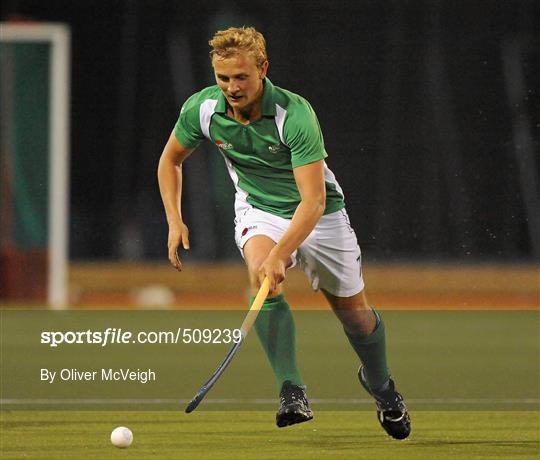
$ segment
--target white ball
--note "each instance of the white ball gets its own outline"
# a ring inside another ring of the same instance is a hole
[[[111,439],[111,443],[115,446],[119,448],[125,448],[129,447],[132,443],[133,439],[133,435],[130,429],[122,426],[116,428],[112,431],[110,439]]]

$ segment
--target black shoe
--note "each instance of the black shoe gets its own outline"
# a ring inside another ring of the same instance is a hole
[[[377,408],[377,417],[381,425],[388,434],[394,438],[401,440],[407,438],[411,431],[411,424],[409,415],[401,394],[395,390],[394,380],[390,379],[388,388],[383,391],[377,392],[370,391],[364,372],[364,368],[361,366],[358,372],[358,377],[362,385],[367,392],[374,397]]]
[[[304,387],[293,384],[289,381],[284,381],[280,394],[280,406],[276,416],[276,423],[278,427],[283,427],[307,421],[313,419],[313,413],[309,406]]]

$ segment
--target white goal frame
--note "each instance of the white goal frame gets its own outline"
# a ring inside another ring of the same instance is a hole
[[[51,47],[49,66],[49,115],[50,119],[49,136],[49,186],[48,209],[48,264],[47,301],[50,308],[61,309],[67,307],[68,295],[67,291],[68,279],[68,256],[69,232],[68,228],[69,194],[69,153],[70,137],[69,133],[70,83],[70,53],[71,41],[70,30],[68,26],[56,23],[0,23],[0,43],[48,43]]]

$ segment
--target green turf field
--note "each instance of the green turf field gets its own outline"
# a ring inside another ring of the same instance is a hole
[[[183,414],[184,406],[222,360],[229,346],[204,344],[135,344],[104,346],[74,344],[53,348],[39,343],[41,330],[96,330],[114,326],[126,330],[164,330],[177,327],[236,327],[243,319],[244,312],[131,311],[39,312],[0,311],[2,345],[0,353],[2,421],[1,458],[60,458],[201,458],[263,458],[472,459],[515,459],[540,458],[540,370],[539,353],[540,313],[535,311],[463,312],[441,311],[384,311],[390,367],[412,413],[414,434],[405,442],[392,441],[379,427],[371,401],[355,379],[358,360],[350,348],[337,321],[329,311],[296,312],[298,358],[316,417],[313,422],[278,430],[273,424],[278,395],[272,375],[255,335],[250,335],[231,365],[194,414]],[[94,369],[108,366],[154,368],[159,378],[147,384],[132,382],[40,382],[40,367]],[[109,443],[110,430],[121,424],[132,428],[135,438],[133,446],[123,452]]]
[[[178,327],[237,327],[243,318],[244,312],[143,311],[17,312],[1,312],[2,358],[0,363],[2,404],[3,409],[178,410],[189,400],[222,360],[230,346],[223,344],[132,344],[107,346],[70,344],[52,348],[39,342],[42,330],[102,330],[110,326],[127,331],[172,329]],[[385,311],[389,365],[399,387],[412,410],[540,410],[539,313],[532,311],[485,312],[420,311]],[[308,388],[308,395],[316,410],[364,410],[371,406],[368,396],[360,387],[356,377],[358,361],[335,317],[329,311],[296,312],[298,362]],[[203,410],[274,410],[277,390],[271,371],[255,334],[251,334],[225,373],[203,403]],[[111,367],[154,369],[157,379],[144,385],[136,382],[61,381],[57,378],[52,384],[40,380],[40,369],[97,369]]]
[[[2,414],[2,459],[135,459],[148,458],[171,459],[288,459],[380,459],[397,458],[401,460],[444,459],[454,460],[497,459],[538,459],[540,454],[539,437],[540,422],[538,412],[484,412],[449,411],[441,412],[421,411],[413,413],[413,433],[407,441],[395,441],[387,437],[378,425],[373,412],[322,411],[316,414],[313,421],[280,430],[273,425],[274,412],[253,411],[241,412],[201,412],[188,415],[178,412],[56,412],[16,411]],[[134,442],[130,448],[123,450],[113,447],[109,440],[110,430],[119,425],[127,425],[134,432]]]

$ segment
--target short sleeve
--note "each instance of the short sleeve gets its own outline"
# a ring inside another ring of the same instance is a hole
[[[295,105],[287,115],[284,126],[284,139],[291,150],[291,162],[293,168],[315,162],[323,159],[328,156],[325,150],[323,136],[315,113],[310,104],[303,99],[301,104]]]
[[[200,104],[197,103],[196,96],[198,95],[193,95],[183,105],[174,129],[175,136],[182,146],[189,148],[196,148],[204,138],[204,135],[201,129],[200,123],[199,108]]]

